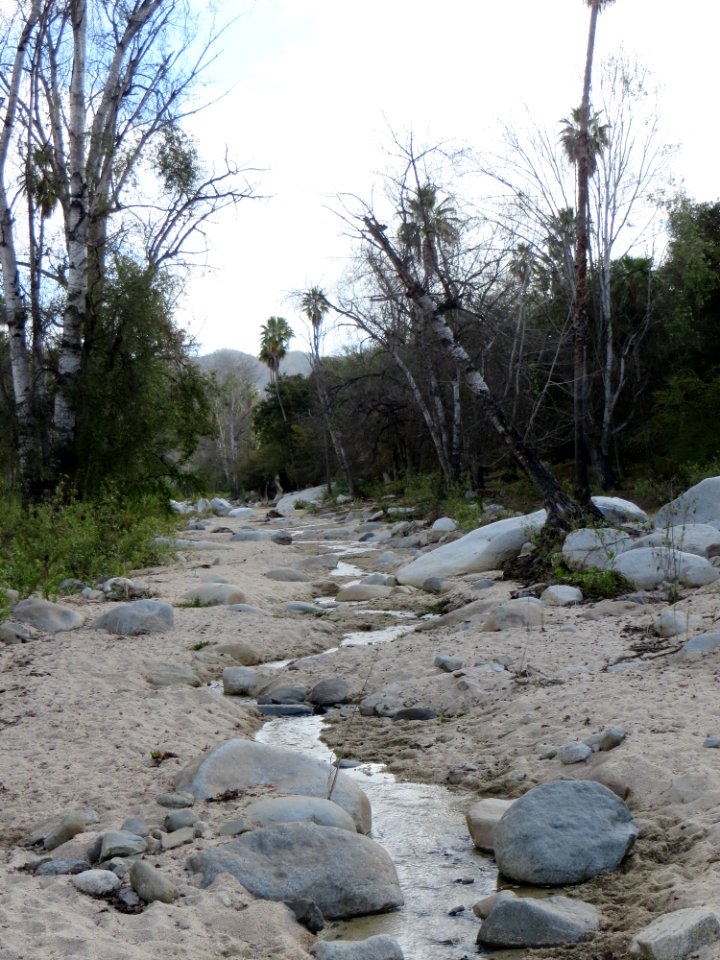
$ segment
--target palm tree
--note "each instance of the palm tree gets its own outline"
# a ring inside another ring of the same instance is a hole
[[[261,344],[259,358],[268,368],[270,375],[270,381],[275,389],[283,420],[287,420],[281,399],[278,381],[278,376],[280,364],[287,352],[287,348],[294,334],[288,322],[285,318],[277,316],[271,316],[261,328]]]
[[[596,28],[599,12],[615,0],[584,0],[590,8],[590,18],[581,104],[579,110],[579,125],[576,136],[573,140],[573,161],[576,165],[577,177],[577,223],[575,273],[575,303],[573,329],[574,361],[574,390],[575,492],[580,502],[584,505],[590,504],[590,493],[587,466],[587,448],[585,432],[586,366],[586,346],[588,322],[587,304],[588,234],[588,206],[589,180],[591,175],[590,122],[591,117],[590,96]]]
[[[600,123],[600,113],[593,113],[589,116],[587,128],[587,154],[588,176],[591,177],[596,173],[598,157],[609,142],[610,125]],[[576,107],[571,112],[570,116],[561,120],[563,126],[560,136],[560,141],[570,162],[575,165],[579,164],[580,153],[582,149],[581,139],[582,117],[582,107]]]
[[[436,187],[429,183],[421,186],[408,198],[407,202],[399,212],[402,222],[398,230],[398,239],[416,253],[423,266],[426,284],[438,270],[438,259],[439,249],[442,245],[455,242],[459,235],[459,223],[456,212],[449,197],[438,203]]]
[[[318,286],[313,286],[299,295],[299,304],[311,327],[311,361],[326,434],[330,438],[339,466],[345,478],[350,496],[355,496],[355,484],[345,449],[340,436],[333,422],[330,399],[325,380],[325,373],[321,360],[322,326],[326,315],[330,309],[330,304],[324,290]],[[328,491],[331,492],[331,477],[326,438],[326,462]]]

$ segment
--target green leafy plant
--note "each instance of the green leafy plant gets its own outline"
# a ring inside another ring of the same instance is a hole
[[[578,587],[582,592],[585,599],[596,600],[615,597],[630,592],[634,589],[633,585],[629,580],[616,570],[610,569],[601,570],[573,571],[564,566],[560,565],[553,570],[553,579],[558,583]]]

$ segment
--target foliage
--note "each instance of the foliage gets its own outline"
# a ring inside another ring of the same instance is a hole
[[[172,533],[177,518],[169,515],[166,497],[148,494],[124,497],[113,487],[107,487],[92,500],[69,499],[67,491],[61,491],[54,500],[23,509],[17,497],[7,492],[2,497],[2,519],[0,523],[0,588],[16,589],[23,597],[39,590],[45,597],[56,594],[60,583],[68,577],[91,583],[100,577],[125,575],[131,570],[168,562],[173,550],[171,544],[155,541],[155,536]]]
[[[78,419],[72,473],[81,496],[94,495],[110,477],[125,490],[156,487],[165,480],[179,478],[200,437],[214,434],[208,395],[209,382],[191,361],[188,341],[172,322],[173,285],[166,275],[158,274],[128,259],[118,259],[106,284],[106,292],[92,335],[92,349],[87,352],[83,369],[76,383]]]
[[[634,588],[632,583],[618,571],[611,569],[602,570],[572,571],[562,565],[553,569],[553,578],[556,583],[565,584],[577,587],[581,590],[585,599],[590,600],[597,600],[616,597],[631,592]]]

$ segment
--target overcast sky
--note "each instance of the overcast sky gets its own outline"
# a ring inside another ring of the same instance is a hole
[[[232,85],[232,92],[195,122],[202,153],[209,161],[228,153],[239,162],[265,169],[253,176],[258,191],[269,199],[245,202],[211,232],[208,269],[194,272],[180,320],[196,337],[202,354],[226,347],[257,354],[261,326],[271,314],[285,316],[298,334],[290,348],[305,349],[302,320],[288,297],[292,291],[316,284],[331,288],[348,256],[341,223],[331,210],[334,196],[345,191],[367,198],[388,165],[392,130],[403,139],[411,130],[416,142],[450,141],[483,150],[495,140],[502,124],[527,125],[527,112],[539,122],[554,125],[580,102],[589,12],[583,0],[381,0],[226,0],[224,10],[241,16],[224,37],[222,54],[212,71],[218,90]],[[716,48],[720,34],[720,4],[706,0],[618,0],[599,15],[595,61],[622,48],[653,71],[661,88],[661,116],[669,141],[682,145],[674,165],[692,198],[715,201],[720,194],[714,114],[719,89]]]

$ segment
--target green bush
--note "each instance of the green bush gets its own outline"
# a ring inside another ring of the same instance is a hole
[[[176,518],[170,514],[166,498],[156,495],[139,495],[127,500],[114,490],[108,490],[93,500],[71,500],[61,496],[50,502],[39,504],[23,510],[18,499],[8,494],[0,498],[2,513],[0,524],[0,587],[16,589],[23,597],[39,590],[45,597],[56,594],[59,585],[66,577],[93,582],[96,578],[123,575],[132,570],[167,561],[173,550],[171,544],[154,542],[157,535],[171,533],[176,527]]]
[[[633,591],[634,585],[619,572],[611,569],[602,570],[572,571],[562,565],[553,569],[553,578],[556,583],[565,584],[577,587],[581,590],[585,599],[590,600],[599,600],[607,598],[613,598]]]

